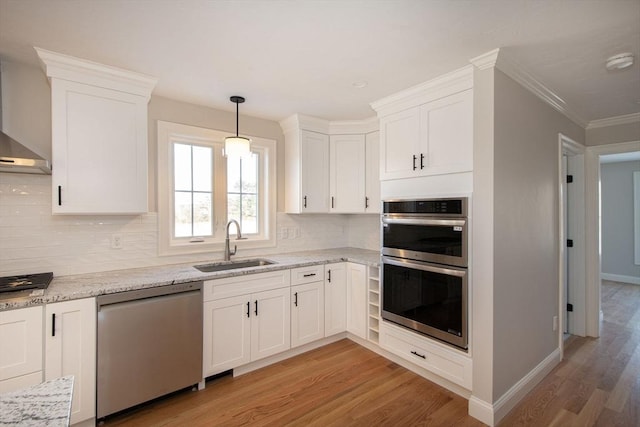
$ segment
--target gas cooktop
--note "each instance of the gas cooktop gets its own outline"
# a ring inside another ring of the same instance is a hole
[[[53,272],[44,273],[21,275],[4,277],[0,277],[0,293],[19,291],[34,289],[46,289],[53,278]]]

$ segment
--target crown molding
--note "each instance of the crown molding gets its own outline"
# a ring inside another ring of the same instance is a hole
[[[640,123],[640,113],[634,113],[602,119],[594,120],[589,121],[586,127],[587,130],[592,129],[612,126],[628,124],[636,123]]]
[[[50,81],[53,78],[72,81],[125,92],[142,96],[148,100],[158,80],[157,78],[143,74],[106,65],[34,47],[38,56],[40,64]]]
[[[377,117],[373,117],[361,120],[337,121],[330,121],[300,114],[295,114],[280,121],[279,123],[284,133],[297,132],[301,130],[311,131],[331,135],[360,134],[364,134],[374,132],[379,129],[379,122]]]
[[[329,131],[330,135],[362,134],[374,132],[379,130],[379,119],[375,116],[370,118],[361,120],[337,121],[333,121],[329,122]]]
[[[499,47],[495,49],[481,55],[475,57],[469,60],[471,63],[473,65],[481,70],[484,70],[490,68],[495,67],[497,62],[500,50]]]
[[[296,132],[300,130],[306,130],[325,134],[329,134],[329,121],[326,120],[300,114],[293,114],[293,115],[280,121],[279,123],[283,131],[283,133]]]
[[[424,104],[431,101],[473,88],[473,66],[468,65],[466,66],[425,82],[401,91],[371,103],[369,104],[377,113],[379,117],[385,116],[391,114]]]
[[[542,82],[513,62],[504,57],[499,55],[497,60],[496,67],[524,87],[544,101],[552,107],[583,128],[587,127],[587,121],[578,114],[559,96]]]

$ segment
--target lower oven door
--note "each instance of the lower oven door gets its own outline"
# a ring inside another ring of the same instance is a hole
[[[399,324],[466,350],[468,345],[467,318],[468,282],[466,269],[385,256],[382,256],[382,289],[383,293],[382,310],[383,319]]]

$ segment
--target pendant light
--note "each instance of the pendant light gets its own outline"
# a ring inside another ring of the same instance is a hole
[[[225,139],[224,153],[226,157],[231,156],[249,157],[251,154],[250,148],[251,140],[247,138],[239,136],[238,127],[239,129],[239,104],[245,102],[245,98],[240,96],[231,96],[230,101],[236,104],[236,135],[227,137]]]

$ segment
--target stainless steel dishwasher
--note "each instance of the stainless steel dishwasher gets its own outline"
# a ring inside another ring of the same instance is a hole
[[[112,294],[97,297],[97,415],[98,419],[177,390],[196,384],[202,380],[202,281]]]

